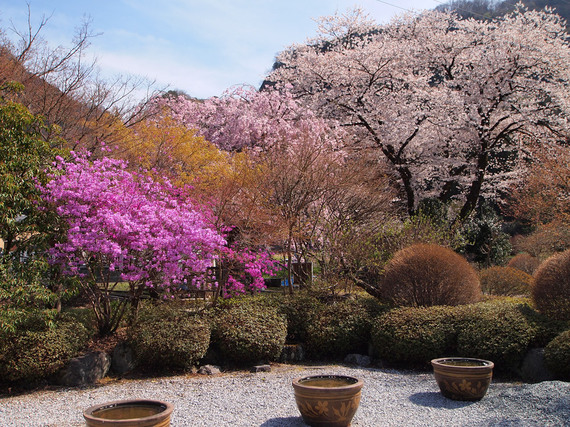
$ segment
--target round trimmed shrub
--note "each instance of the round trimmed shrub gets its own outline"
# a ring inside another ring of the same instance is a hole
[[[136,324],[129,329],[129,342],[134,351],[138,365],[163,371],[176,370],[187,370],[196,364],[207,352],[210,341],[210,326],[208,321],[179,309],[165,305],[148,308],[140,314]]]
[[[460,356],[480,358],[493,361],[497,370],[504,371],[517,368],[524,357],[537,332],[536,328],[528,320],[521,305],[517,304],[500,302],[487,302],[463,307],[457,310],[458,315],[457,328],[457,351]]]
[[[376,318],[372,326],[372,342],[376,356],[391,363],[400,364],[425,365],[435,358],[453,354],[455,342],[454,308],[450,307],[436,306],[434,307],[411,307],[395,309]]]
[[[544,261],[535,273],[531,291],[532,300],[539,311],[554,319],[563,320],[570,320],[570,249],[564,252],[553,256]]]
[[[280,312],[286,316],[287,322],[287,342],[303,343],[307,341],[307,329],[314,321],[316,314],[323,305],[318,298],[303,291],[299,291],[292,295],[287,295],[276,301]]]
[[[547,366],[557,378],[564,380],[570,380],[570,330],[563,332],[553,339],[544,349],[544,354],[545,362]]]
[[[524,272],[530,275],[532,275],[540,265],[540,260],[536,257],[524,252],[516,255],[508,262],[507,267],[515,268]]]
[[[73,321],[57,321],[52,326],[36,324],[37,328],[29,329],[22,329],[18,328],[10,332],[6,332],[0,335],[0,378],[11,382],[20,381],[35,381],[52,375],[62,368],[86,346],[90,336],[87,330],[81,323]]]
[[[216,313],[214,321],[213,340],[222,359],[240,365],[276,360],[280,355],[284,345],[287,332],[286,318],[275,308],[259,303],[234,304],[220,310]]]
[[[532,276],[516,268],[496,266],[483,270],[480,274],[480,279],[482,292],[489,295],[510,296],[528,295],[530,292],[530,287],[532,283]]]
[[[370,336],[370,330],[371,318],[366,307],[357,301],[345,300],[335,302],[329,305],[323,305],[316,313],[307,329],[306,348],[308,356],[315,359],[342,359],[347,355],[353,353],[367,353]]]
[[[481,293],[479,279],[477,273],[463,257],[452,250],[438,245],[430,244],[415,244],[397,252],[386,267],[385,272],[380,288],[380,298],[394,305],[413,306],[457,305],[476,302],[480,299]]]

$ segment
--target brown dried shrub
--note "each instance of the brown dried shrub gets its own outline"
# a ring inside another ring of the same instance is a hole
[[[386,267],[380,290],[381,299],[396,305],[413,306],[456,305],[472,303],[478,301],[481,296],[480,282],[477,273],[465,258],[448,248],[432,244],[415,244],[397,252]]]
[[[559,223],[553,223],[545,225],[541,225],[531,234],[527,236],[515,236],[513,243],[514,249],[518,251],[525,252],[540,259],[544,259],[556,253],[570,249],[570,229],[567,224]]]
[[[522,271],[530,275],[532,275],[540,265],[540,259],[527,253],[523,252],[516,255],[508,262],[507,267],[511,267]]]
[[[495,266],[484,270],[480,274],[481,288],[484,294],[493,295],[509,296],[528,295],[532,281],[532,276],[516,268]]]
[[[534,303],[538,310],[544,314],[554,319],[563,320],[570,320],[570,249],[564,252],[553,256],[544,261],[535,273],[533,283],[531,287],[531,296]]]

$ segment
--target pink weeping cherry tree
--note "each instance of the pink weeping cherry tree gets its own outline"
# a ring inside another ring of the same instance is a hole
[[[269,220],[272,224],[273,240],[283,244],[287,267],[288,283],[292,284],[292,270],[293,248],[296,243],[307,242],[316,237],[319,217],[324,215],[321,205],[326,193],[339,186],[334,177],[344,161],[345,153],[340,149],[341,141],[346,143],[347,133],[337,126],[334,120],[321,118],[300,103],[289,92],[272,90],[258,91],[250,87],[235,87],[219,98],[211,98],[199,103],[184,96],[154,99],[154,107],[157,112],[170,114],[177,122],[192,129],[219,148],[228,152],[247,151],[265,172],[256,186],[256,199],[270,214]],[[301,250],[296,251],[297,260],[302,257]]]

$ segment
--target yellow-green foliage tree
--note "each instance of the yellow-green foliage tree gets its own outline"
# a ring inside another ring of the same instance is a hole
[[[136,165],[157,176],[168,176],[177,186],[192,186],[195,199],[211,205],[217,217],[219,228],[224,224],[238,227],[242,233],[258,239],[269,231],[268,226],[271,222],[267,211],[261,202],[260,186],[267,167],[261,162],[255,160],[247,151],[237,152],[228,152],[220,149],[198,134],[195,130],[182,125],[163,110],[162,114],[157,114],[128,128],[117,129],[117,133],[122,132],[122,140],[111,153],[116,156],[127,159],[131,165]],[[247,233],[255,229],[257,233]]]

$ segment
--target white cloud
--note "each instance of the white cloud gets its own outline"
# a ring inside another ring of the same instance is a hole
[[[226,89],[235,84],[240,83],[239,76],[231,66],[226,69],[204,67],[199,64],[194,65],[174,59],[169,56],[162,57],[146,56],[135,54],[108,52],[99,52],[98,63],[102,70],[110,74],[126,74],[137,75],[156,81],[156,85],[163,88],[167,86],[171,89],[180,89],[195,97],[202,98],[219,95]],[[246,73],[240,73],[244,83],[257,84],[246,80],[250,75]]]

